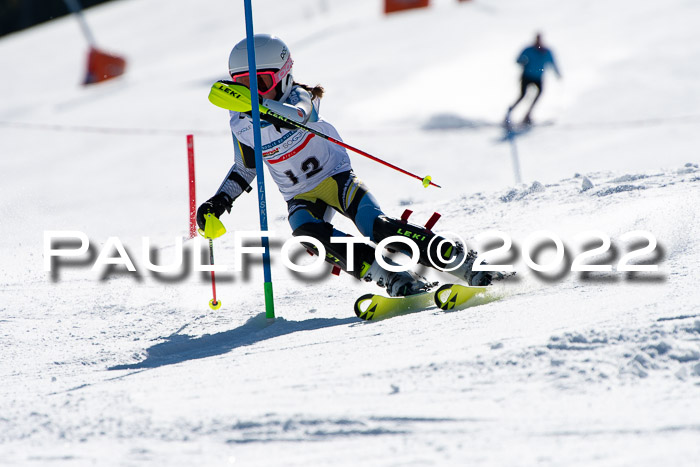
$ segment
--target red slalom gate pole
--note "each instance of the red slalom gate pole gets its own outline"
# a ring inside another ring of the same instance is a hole
[[[188,169],[189,185],[189,238],[194,238],[197,232],[196,217],[196,200],[194,156],[194,150],[193,135],[191,134],[187,136]]]

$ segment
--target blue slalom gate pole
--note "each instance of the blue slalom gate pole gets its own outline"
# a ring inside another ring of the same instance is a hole
[[[261,231],[268,232],[266,199],[262,152],[260,113],[257,105],[252,105],[252,116],[258,193],[260,225]],[[254,78],[257,71],[254,44],[253,22],[251,0],[244,0],[248,62],[250,77],[250,93],[253,100],[257,99],[258,93],[257,79]],[[264,278],[264,287],[266,316],[267,320],[274,320],[275,316],[274,309],[272,282],[271,277],[269,237],[262,237]]]

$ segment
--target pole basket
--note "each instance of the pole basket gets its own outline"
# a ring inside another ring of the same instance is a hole
[[[101,51],[91,46],[88,55],[87,72],[85,80],[83,84],[88,85],[108,80],[123,74],[126,67],[126,62],[124,58]]]

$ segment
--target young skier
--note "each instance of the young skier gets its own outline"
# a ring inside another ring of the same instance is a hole
[[[522,100],[525,96],[528,88],[532,85],[536,88],[537,92],[524,118],[523,123],[527,125],[531,124],[531,113],[542,92],[543,86],[543,77],[545,69],[550,65],[559,79],[561,75],[557,67],[551,50],[544,46],[542,42],[541,34],[537,33],[533,46],[526,47],[520,54],[516,62],[522,66],[522,71],[520,91],[520,95],[516,101],[508,109],[506,116],[506,122],[510,122],[510,115],[513,110]]]
[[[359,279],[375,282],[386,289],[390,296],[405,296],[427,291],[432,285],[411,271],[389,272],[375,260],[375,246],[367,244],[353,244],[352,264],[349,259],[346,243],[332,243],[330,238],[348,236],[328,223],[336,211],[353,221],[362,235],[377,243],[388,237],[409,232],[420,252],[419,264],[431,266],[430,257],[438,266],[445,267],[452,260],[465,260],[463,265],[451,273],[472,285],[489,285],[495,273],[470,271],[476,254],[444,242],[438,251],[441,238],[424,228],[385,215],[372,195],[354,173],[346,149],[298,128],[264,115],[261,127],[263,159],[288,205],[288,218],[294,236],[310,236],[321,242],[327,251],[326,260]],[[263,105],[278,114],[340,140],[340,136],[334,127],[319,116],[319,105],[325,89],[295,82],[292,76],[292,58],[286,44],[277,37],[266,34],[255,34],[254,39],[256,58],[258,91]],[[230,111],[230,123],[234,144],[235,162],[214,196],[200,206],[197,213],[197,221],[201,229],[205,228],[205,214],[211,213],[218,218],[226,211],[230,213],[233,201],[245,191],[251,191],[250,183],[256,176],[251,112],[242,113]],[[232,50],[229,57],[229,73],[233,82],[250,87],[246,41],[242,40]],[[410,252],[407,245],[394,243],[398,248]],[[312,244],[304,245],[317,252]]]

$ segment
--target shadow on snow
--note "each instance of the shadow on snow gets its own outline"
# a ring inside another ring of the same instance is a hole
[[[243,325],[234,329],[214,334],[208,334],[197,337],[176,333],[168,337],[166,341],[157,344],[147,349],[147,356],[145,360],[136,363],[116,365],[108,368],[110,370],[129,370],[153,368],[180,363],[186,361],[220,355],[237,348],[300,331],[310,331],[335,326],[357,323],[357,317],[340,318],[317,318],[301,321],[287,321],[282,318],[277,318],[272,324],[268,325],[264,313],[251,318]]]

